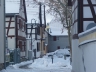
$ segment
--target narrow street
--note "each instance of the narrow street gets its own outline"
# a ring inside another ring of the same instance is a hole
[[[35,59],[33,63],[33,60],[29,61],[22,62],[18,64],[13,65],[9,65],[6,69],[7,70],[4,70],[0,71],[1,72],[71,72],[70,57],[66,57],[66,59],[64,59],[64,53],[65,55],[64,51],[66,50],[63,49],[59,49],[59,50],[49,53],[48,53],[44,56],[41,58]],[[48,56],[53,55],[53,62],[52,64],[52,59]],[[70,54],[68,53],[70,52],[66,51],[67,54]]]

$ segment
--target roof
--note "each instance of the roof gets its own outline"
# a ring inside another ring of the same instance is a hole
[[[13,17],[17,14],[20,14],[18,13],[6,13],[5,16],[7,17],[11,16],[9,17]]]
[[[48,33],[52,36],[68,36],[68,35],[67,31],[63,32],[63,33],[60,31],[52,31],[52,33]]]
[[[65,27],[64,29],[63,26],[60,21],[56,20],[52,20],[49,24],[50,25],[45,28],[50,28],[48,29],[52,32],[48,34],[52,35],[50,36],[68,36],[68,31]]]

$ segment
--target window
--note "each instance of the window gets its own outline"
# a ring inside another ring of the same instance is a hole
[[[22,41],[19,41],[19,47],[22,52]]]
[[[37,40],[37,28],[35,28],[35,40]]]
[[[53,36],[53,41],[56,41],[56,36]]]
[[[24,30],[26,33],[26,24],[24,24]]]
[[[40,51],[40,44],[41,43],[37,42],[37,51]]]
[[[72,0],[68,0],[68,6],[72,6]]]
[[[57,49],[60,49],[60,46],[58,46]]]
[[[22,29],[23,25],[23,23],[21,19],[19,19],[19,29]]]
[[[26,49],[26,42],[24,42],[24,52]]]
[[[37,34],[40,35],[40,26],[38,26],[37,29]]]
[[[45,42],[43,42],[43,50],[45,50]]]

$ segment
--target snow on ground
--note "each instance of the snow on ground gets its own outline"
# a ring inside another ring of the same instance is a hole
[[[34,63],[32,63],[29,67],[29,68],[33,68],[46,69],[53,69],[66,68],[70,68],[71,70],[70,66],[71,68],[70,63],[70,57],[67,57],[65,61],[64,56],[65,55],[67,54],[68,56],[70,54],[68,50],[66,49],[60,49],[58,50],[57,50],[54,52],[46,54],[43,58],[39,58],[34,61]],[[52,57],[51,59],[50,55],[53,55],[53,64],[52,61]]]
[[[44,56],[42,57],[44,58],[41,58],[35,59],[33,63],[32,63],[32,62],[33,61],[29,61],[23,62],[19,64],[12,65],[8,66],[6,70],[4,70],[0,71],[1,72],[71,72],[70,57],[67,57],[65,61],[64,56],[65,55],[67,54],[68,56],[70,54],[68,50],[66,49],[58,49],[60,50],[56,50],[55,52],[48,53]],[[19,67],[23,65],[29,64],[31,63],[33,64],[29,65],[27,68],[29,69],[20,69]],[[52,64],[52,60],[50,56],[50,55],[53,55],[53,62]]]

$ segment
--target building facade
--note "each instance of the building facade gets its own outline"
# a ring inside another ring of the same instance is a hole
[[[92,72],[90,71],[95,72],[96,70],[95,66],[94,68],[96,62],[96,60],[95,62],[96,57],[94,57],[96,49],[95,51],[95,42],[96,44],[95,38],[96,40],[95,31],[96,31],[95,28],[96,24],[94,23],[96,23],[95,16],[96,11],[95,9],[96,5],[96,1],[94,0],[69,0],[69,4],[73,3],[72,4],[72,17],[73,21],[72,24],[73,22],[72,31],[72,72]]]
[[[57,50],[58,49],[63,49],[67,47],[69,47],[68,35],[67,37],[67,35],[63,36],[58,36],[54,35],[56,36],[48,35],[48,52],[53,52]]]
[[[11,50],[13,50],[17,48],[20,48],[20,57],[25,57],[26,43],[26,24],[27,20],[26,9],[25,0],[20,0],[20,8],[18,8],[19,10],[18,11],[20,12],[16,13],[6,13],[6,35],[8,38],[8,48]]]
[[[29,56],[30,58],[32,57],[32,58],[37,58],[40,57],[40,46],[39,43],[41,42],[39,40],[37,40],[37,34],[39,34],[37,33],[37,25],[34,25],[34,24],[32,25],[32,23],[29,23],[27,24],[27,33],[26,34],[27,34],[27,38],[26,39],[27,39],[27,50],[26,51],[27,51],[27,57],[29,59]],[[32,52],[30,53],[30,52]],[[32,43],[31,43],[32,42]],[[32,53],[32,54],[31,53]],[[31,54],[31,55],[30,55]],[[31,56],[32,55],[32,56]],[[31,56],[31,57],[30,57]]]

